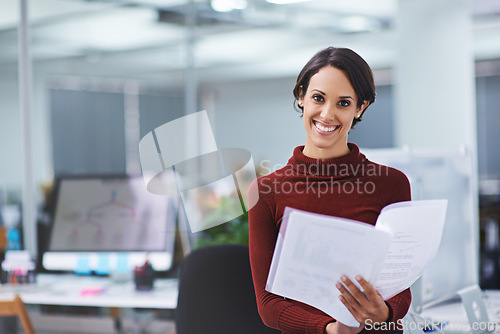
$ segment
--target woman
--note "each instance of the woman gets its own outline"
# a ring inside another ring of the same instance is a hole
[[[375,87],[371,69],[359,55],[348,49],[331,47],[320,51],[307,63],[300,73],[293,92],[303,119],[306,135],[305,145],[296,147],[286,166],[255,181],[249,195],[258,193],[259,198],[252,198],[256,203],[249,212],[250,244],[250,259],[259,312],[264,323],[285,333],[351,333],[366,332],[362,325],[370,323],[370,329],[375,329],[377,324],[382,328],[393,328],[406,313],[412,300],[409,288],[385,302],[375,288],[361,277],[356,278],[364,290],[364,294],[346,277],[339,277],[339,282],[332,282],[332,289],[338,288],[341,293],[340,299],[360,324],[359,328],[347,327],[314,307],[267,292],[265,286],[283,212],[286,206],[318,213],[358,220],[374,225],[381,209],[391,203],[410,200],[410,187],[407,177],[398,170],[376,164],[367,160],[356,145],[347,141],[349,131],[362,117],[368,106],[375,101]]]

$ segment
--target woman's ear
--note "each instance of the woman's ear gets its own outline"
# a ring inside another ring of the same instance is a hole
[[[304,99],[302,86],[303,85],[299,86],[299,90],[298,103],[299,107],[303,108],[303,99]]]
[[[368,101],[364,100],[362,105],[359,107],[355,116],[357,119],[361,117],[366,109],[369,105],[370,103]]]

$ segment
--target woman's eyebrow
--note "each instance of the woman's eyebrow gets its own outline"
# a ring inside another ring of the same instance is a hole
[[[341,96],[338,98],[345,99],[354,99],[350,96]]]
[[[325,93],[317,89],[313,89],[312,91],[316,91],[323,95],[327,95]]]

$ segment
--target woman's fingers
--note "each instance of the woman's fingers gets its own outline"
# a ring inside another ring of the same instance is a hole
[[[347,308],[356,320],[363,324],[369,319],[375,321],[386,321],[389,315],[389,309],[381,295],[370,283],[360,276],[356,276],[356,280],[362,288],[361,290],[351,279],[344,275],[341,278],[342,283],[338,282],[336,285],[341,294],[339,297],[342,302]]]
[[[376,289],[360,275],[356,275],[356,281],[360,284],[364,291],[364,294],[368,300],[373,300],[379,297],[380,295]]]
[[[367,298],[364,292],[359,289],[347,276],[343,275],[341,278],[344,288],[344,292],[346,287],[347,289],[350,294],[358,303],[362,304]]]

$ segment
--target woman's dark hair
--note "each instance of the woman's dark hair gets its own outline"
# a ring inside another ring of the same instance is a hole
[[[331,66],[336,68],[345,72],[348,77],[357,97],[357,108],[361,107],[364,101],[368,101],[370,104],[374,103],[376,94],[372,70],[362,57],[353,51],[347,48],[342,48],[328,47],[315,54],[304,67],[299,74],[293,92],[295,99],[294,105],[300,97],[300,93],[306,94],[311,77],[315,74],[322,68],[326,66]],[[352,127],[361,120],[364,111],[360,117],[353,120]],[[303,108],[299,106],[295,106],[296,110],[303,114]]]

